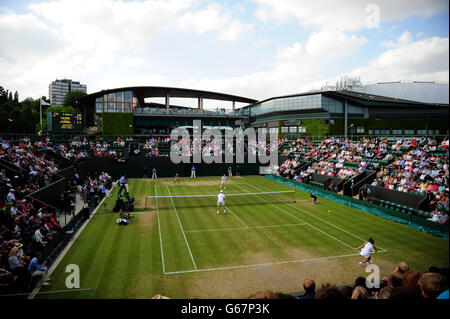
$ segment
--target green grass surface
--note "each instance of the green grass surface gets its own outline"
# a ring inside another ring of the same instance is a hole
[[[410,228],[406,226],[321,198],[318,205],[311,204],[307,193],[296,190],[297,200],[294,204],[292,194],[239,196],[227,198],[227,214],[216,214],[215,197],[167,198],[147,200],[148,209],[144,209],[144,197],[156,194],[162,196],[218,194],[220,177],[211,178],[183,179],[180,185],[173,185],[170,179],[130,181],[130,193],[136,200],[135,217],[128,226],[117,226],[118,214],[112,212],[117,192],[117,188],[95,214],[51,276],[52,284],[41,291],[37,298],[150,298],[158,293],[173,298],[245,298],[257,291],[267,289],[288,293],[302,290],[302,282],[307,278],[314,279],[318,287],[327,283],[342,285],[353,283],[356,277],[369,275],[358,263],[362,260],[355,249],[371,236],[381,252],[372,255],[382,277],[392,272],[398,262],[405,261],[414,269],[424,272],[431,266],[448,267],[449,248],[448,241]],[[260,177],[230,178],[225,194],[295,190],[288,186]],[[70,264],[76,264],[80,267],[81,288],[86,290],[65,292],[66,268]]]

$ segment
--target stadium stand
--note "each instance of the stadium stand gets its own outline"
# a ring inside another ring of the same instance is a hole
[[[348,181],[353,189],[352,180],[367,171],[376,171],[376,176],[369,185],[390,190],[423,196],[422,206],[415,208],[406,206],[394,201],[378,200],[378,205],[398,211],[410,212],[442,224],[448,224],[448,183],[449,179],[448,164],[448,151],[449,139],[445,138],[439,142],[433,138],[400,138],[389,140],[385,138],[362,138],[355,141],[337,138],[327,138],[322,141],[301,138],[294,141],[285,140],[280,145],[280,153],[288,157],[279,167],[276,174],[300,182],[304,182],[320,189],[335,190],[330,181]],[[318,180],[317,175],[329,176],[328,183]],[[355,188],[351,193],[352,196],[358,194],[359,189]],[[310,161],[309,166],[300,164]]]
[[[32,259],[39,251],[41,258],[39,262],[44,263],[48,266],[56,257],[64,242],[70,241],[70,236],[81,223],[85,217],[82,211],[75,215],[74,209],[77,195],[83,200],[86,206],[92,208],[96,206],[101,198],[107,194],[106,187],[111,188],[110,177],[103,172],[97,176],[89,176],[82,178],[77,174],[64,176],[64,162],[54,153],[44,151],[55,150],[64,158],[79,159],[79,153],[70,151],[73,156],[68,156],[64,148],[64,144],[51,142],[49,138],[39,139],[33,141],[27,137],[16,140],[0,139],[0,289],[0,293],[5,294],[29,292],[36,284],[36,278],[31,276],[29,266]],[[37,192],[53,185],[64,188],[54,206],[38,199]],[[61,215],[69,212],[71,220],[62,227],[61,223]],[[98,156],[92,151],[91,156]]]
[[[145,158],[160,158],[167,157],[171,148],[177,141],[165,136],[154,136],[149,138],[137,139],[114,138],[110,139],[80,137],[68,139],[51,137],[32,138],[26,137],[0,138],[0,288],[2,293],[29,292],[36,283],[27,270],[32,257],[38,252],[42,253],[41,263],[49,265],[74,232],[84,221],[90,212],[108,192],[114,178],[103,172],[78,174],[77,165],[87,159],[106,158],[121,160],[133,155]],[[285,158],[275,174],[317,189],[344,193],[350,188],[350,196],[360,195],[359,199],[368,200],[389,210],[413,214],[437,223],[448,225],[448,157],[449,139],[445,138],[439,141],[433,138],[400,138],[392,139],[371,137],[352,140],[333,137],[322,139],[299,138],[295,140],[279,139],[279,156]],[[369,290],[351,294],[333,286],[327,286],[318,290],[315,298],[351,298],[352,294],[360,298],[377,298],[381,296],[417,296],[406,288],[398,292],[395,288],[377,291]],[[53,187],[65,189],[55,203],[36,196],[41,190]],[[413,197],[423,206],[412,207],[398,203],[395,196],[385,195],[391,192],[400,192]],[[82,210],[75,215],[74,207],[79,197],[87,208],[87,214]],[[61,212],[70,212],[71,220],[62,227],[60,221]],[[372,187],[372,194],[361,197],[359,190],[367,191],[367,187]],[[211,145],[210,154],[218,154],[219,149]],[[201,140],[202,147],[212,140]],[[193,145],[189,144],[188,153],[192,154]],[[253,152],[255,144],[245,150]],[[270,151],[268,144],[265,150]]]

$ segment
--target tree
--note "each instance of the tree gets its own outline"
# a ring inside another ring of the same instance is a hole
[[[81,91],[72,91],[68,93],[67,93],[64,99],[63,106],[68,107],[66,106],[71,106],[80,111],[80,112],[84,112],[83,106],[85,105],[78,100],[88,95],[85,92]]]
[[[63,105],[66,106],[71,106],[75,108],[78,112],[82,113],[85,118],[85,122],[87,126],[89,126],[94,125],[94,121],[95,121],[94,117],[95,109],[92,107],[88,107],[85,103],[79,100],[88,95],[85,92],[81,91],[73,91],[66,94]]]
[[[19,95],[17,91],[15,91],[14,96],[13,102],[16,104],[19,104]]]

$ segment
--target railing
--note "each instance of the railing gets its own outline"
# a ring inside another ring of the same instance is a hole
[[[196,116],[200,115],[216,117],[219,116],[242,116],[233,111],[227,110],[217,110],[191,109],[173,109],[151,108],[134,108],[134,114],[155,115],[183,115]]]

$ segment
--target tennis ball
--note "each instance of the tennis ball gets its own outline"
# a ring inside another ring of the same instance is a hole
[[[328,214],[329,213],[332,211],[328,210]]]

